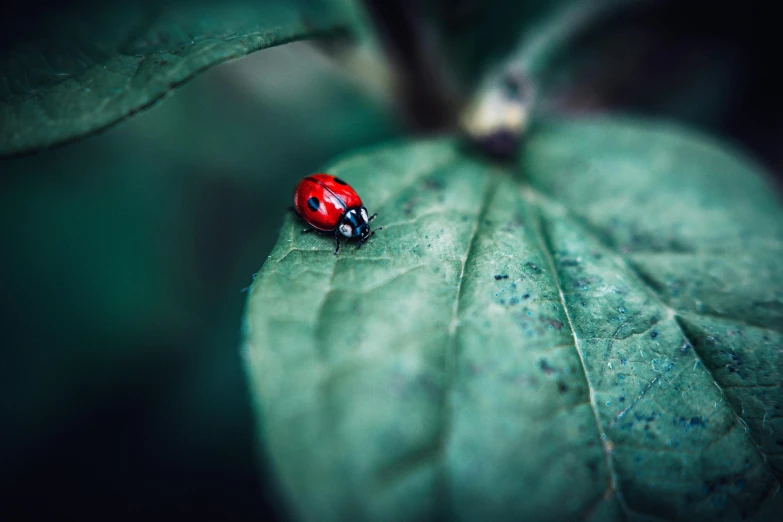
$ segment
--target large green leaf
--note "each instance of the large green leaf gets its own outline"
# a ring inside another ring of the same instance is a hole
[[[330,238],[299,234],[302,223],[289,216],[276,247],[255,280],[246,311],[246,364],[257,409],[262,447],[296,516],[306,520],[425,520],[437,515],[463,520],[766,520],[783,509],[783,394],[780,389],[783,357],[783,212],[756,169],[745,160],[679,128],[632,121],[543,122],[524,146],[519,164],[511,168],[482,163],[449,139],[397,143],[358,153],[328,167],[358,189],[384,229],[360,250],[348,247],[334,257]]]
[[[71,9],[56,8],[39,10],[44,16],[31,25],[26,17],[6,18],[0,26],[3,40],[8,41],[0,50],[0,157],[52,146],[103,129],[156,102],[176,87],[212,65],[269,47],[343,29],[348,21],[340,2],[324,0],[235,0],[224,2],[169,0],[165,2],[97,3],[92,8],[77,4]]]

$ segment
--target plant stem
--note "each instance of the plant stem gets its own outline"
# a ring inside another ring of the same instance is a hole
[[[396,72],[396,86],[398,90],[398,97],[408,121],[416,130],[427,131],[440,129],[451,126],[455,123],[458,105],[458,96],[448,80],[449,74],[445,59],[440,59],[432,33],[426,25],[426,18],[421,15],[417,0],[400,0],[393,2],[381,0],[363,0],[366,9],[379,34],[379,38]]]

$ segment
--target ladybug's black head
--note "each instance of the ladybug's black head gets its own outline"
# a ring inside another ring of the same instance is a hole
[[[365,207],[360,207],[348,210],[343,217],[339,229],[340,233],[347,238],[362,239],[366,237],[370,234],[369,220],[367,211]]]

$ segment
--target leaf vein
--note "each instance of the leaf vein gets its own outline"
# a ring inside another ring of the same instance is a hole
[[[544,235],[542,209],[524,190],[522,194],[524,199],[537,210],[537,217],[536,224],[533,228],[536,234],[540,249],[543,254],[551,272],[553,282],[558,292],[565,315],[574,340],[574,346],[577,352],[588,389],[589,401],[598,432],[609,474],[609,481],[604,495],[606,499],[614,491],[627,519],[628,509],[618,488],[617,474],[611,454],[611,449],[604,430],[602,428],[596,402],[594,390],[586,366],[584,356],[579,345],[579,340],[568,309],[566,300],[552,254],[551,249]]]
[[[451,394],[456,376],[457,342],[456,334],[459,323],[459,315],[465,271],[481,225],[490,206],[489,204],[497,189],[496,178],[488,175],[481,202],[481,207],[476,216],[462,263],[457,286],[451,319],[448,330],[449,335],[444,354],[444,376],[443,393],[441,405],[442,416],[437,441],[438,454],[441,458],[441,465],[436,484],[436,498],[442,506],[446,507],[446,479],[445,464],[443,460],[450,431],[451,418],[452,414],[450,403]]]
[[[687,318],[688,312],[680,312],[672,308],[652,286],[647,279],[632,262],[627,261],[620,252],[605,240],[592,226],[587,219],[564,208],[560,205],[556,205],[556,210],[561,214],[582,225],[582,229],[586,234],[595,239],[609,252],[615,263],[633,277],[636,281],[668,314],[668,318],[673,319],[684,340],[692,345],[698,362],[705,368],[713,383],[720,392],[723,399],[724,390],[717,381],[711,369],[704,364],[703,356],[694,342],[686,334],[681,324],[681,318]],[[754,445],[776,481],[781,485],[781,479],[769,463],[767,454],[758,442],[739,412],[735,408],[731,401],[727,401],[730,409],[735,416],[738,423],[743,425],[751,441]],[[533,202],[543,201],[549,203],[548,199],[539,194],[535,189],[529,188],[522,194]],[[551,254],[547,248],[544,253],[551,259]],[[774,328],[764,327],[759,327],[773,332]],[[562,301],[565,307],[565,296]],[[697,312],[693,315],[701,316]],[[566,309],[566,316],[569,317]]]

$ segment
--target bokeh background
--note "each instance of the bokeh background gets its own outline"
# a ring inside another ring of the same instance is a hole
[[[193,516],[224,520],[266,515],[270,505],[258,480],[250,405],[238,354],[241,317],[247,288],[272,246],[297,180],[340,152],[394,136],[398,130],[386,107],[311,45],[298,43],[271,49],[210,70],[152,109],[104,133],[52,151],[0,163],[0,297],[3,334],[1,452],[3,508],[51,516],[64,513],[99,519]]]
[[[0,329],[3,341],[0,368],[0,509],[35,515],[97,519],[153,519],[189,516],[225,520],[256,519],[286,514],[275,502],[254,450],[252,413],[238,351],[245,290],[273,246],[295,182],[339,153],[404,135],[398,111],[354,69],[344,67],[311,44],[297,43],[260,52],[207,71],[154,107],[101,134],[53,150],[0,163]],[[771,187],[779,188],[783,166],[783,106],[775,76],[779,60],[774,9],[751,2],[719,9],[706,2],[664,2],[611,19],[591,32],[554,66],[541,107],[567,115],[618,111],[676,120],[706,131],[745,151],[769,170]],[[501,12],[484,9],[481,2],[432,2],[446,45],[471,26],[490,36]],[[461,52],[480,62],[482,46],[463,39]],[[487,37],[500,48],[510,47],[516,38]]]

